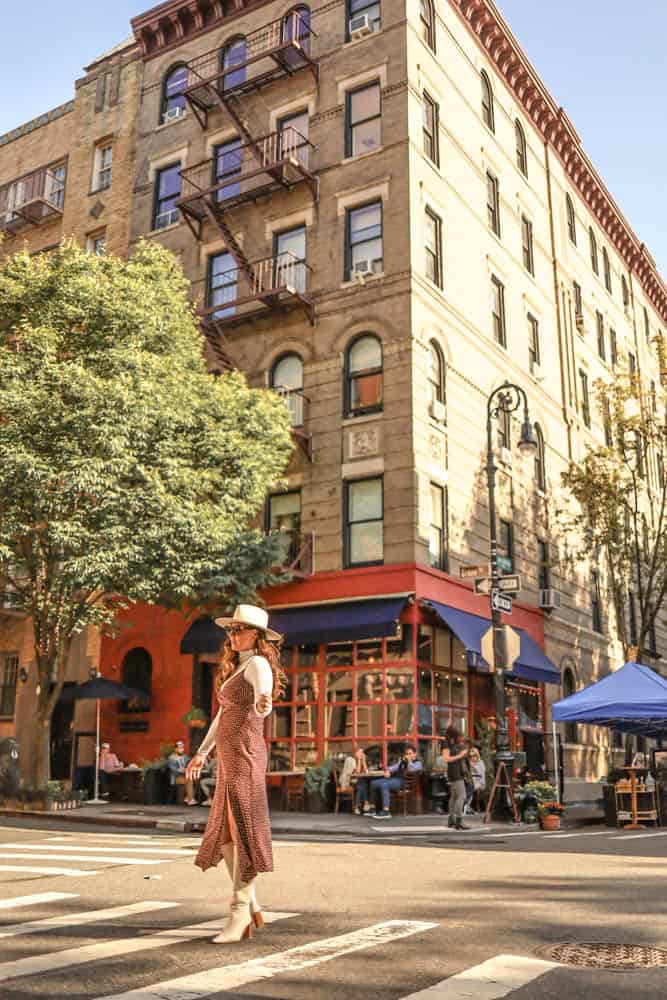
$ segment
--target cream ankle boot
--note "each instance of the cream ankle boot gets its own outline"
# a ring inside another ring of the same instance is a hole
[[[249,902],[233,902],[230,909],[230,914],[226,922],[223,932],[213,939],[213,943],[232,943],[241,941],[243,939],[252,939],[253,933],[253,923],[250,911],[250,906]]]

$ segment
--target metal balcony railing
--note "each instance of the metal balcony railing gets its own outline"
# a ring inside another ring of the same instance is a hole
[[[249,274],[237,266],[193,284],[193,293],[201,319],[219,329],[231,326],[248,319],[255,319],[272,310],[281,310],[290,305],[302,305],[313,322],[313,304],[309,294],[310,277],[312,270],[305,260],[299,259],[291,251],[248,262]]]
[[[230,145],[215,156],[182,171],[182,193],[178,206],[185,215],[199,222],[221,211],[225,211],[282,187],[288,188],[304,180],[314,189],[315,181],[312,172],[313,155],[315,148],[311,142],[291,126],[234,147]]]
[[[317,62],[311,57],[312,41],[316,36],[307,20],[297,11],[293,11],[284,17],[271,22],[242,38],[234,39],[231,45],[206,53],[188,62],[188,84],[184,95],[195,111],[206,112],[233,95],[237,96],[259,88],[276,79],[308,67],[317,78]]]
[[[38,225],[58,214],[62,214],[65,190],[65,178],[64,167],[58,170],[42,167],[35,171],[0,187],[0,230],[12,233],[28,226]]]

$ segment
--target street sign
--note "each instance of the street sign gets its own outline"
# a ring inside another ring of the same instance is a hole
[[[504,663],[505,669],[511,669],[519,655],[520,649],[520,635],[509,625],[502,626],[503,631],[504,653]],[[484,634],[481,639],[480,647],[482,656],[489,665],[492,672],[494,668],[493,641],[493,629],[491,626]]]
[[[503,592],[508,593],[518,593],[521,589],[521,578],[517,573],[512,575],[501,576],[498,581],[498,589]]]
[[[507,594],[503,594],[496,590],[491,592],[491,604],[494,611],[501,612],[508,614],[512,614],[512,597]]]
[[[489,627],[482,637],[480,645],[482,657],[484,658],[489,665],[490,670],[493,672],[494,668],[493,641],[493,627]]]
[[[490,577],[476,578],[474,584],[474,593],[477,595],[489,595],[492,587],[492,581]]]
[[[474,566],[461,566],[459,570],[460,577],[464,579],[469,579],[486,576],[490,571],[490,567],[488,563]]]

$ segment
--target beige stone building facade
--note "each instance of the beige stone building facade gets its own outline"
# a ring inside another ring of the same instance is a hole
[[[279,0],[170,0],[133,20],[134,40],[92,66],[67,114],[0,150],[0,184],[10,177],[7,153],[25,141],[21,170],[54,161],[41,155],[38,136],[52,127],[69,162],[63,218],[37,228],[44,247],[62,232],[91,240],[106,227],[107,251],[124,254],[143,238],[158,240],[178,254],[194,289],[211,369],[238,366],[252,383],[281,391],[293,416],[296,446],[285,491],[267,499],[266,524],[285,532],[285,563],[295,571],[295,581],[264,596],[288,638],[289,700],[274,713],[269,731],[272,770],[302,765],[322,755],[364,745],[385,760],[409,740],[431,759],[450,722],[472,737],[494,716],[492,679],[479,649],[490,607],[459,576],[460,567],[488,562],[488,509],[485,474],[487,398],[506,379],[525,389],[540,445],[538,461],[526,464],[517,453],[518,421],[494,428],[503,567],[521,574],[522,586],[510,622],[522,630],[522,649],[507,689],[512,740],[535,769],[551,760],[546,731],[549,702],[621,665],[602,568],[567,565],[555,515],[561,472],[604,432],[592,399],[595,379],[620,377],[633,363],[647,392],[661,382],[653,339],[667,325],[667,291],[650,257],[593,168],[565,111],[557,107],[490,0],[314,0],[308,5]],[[207,650],[186,633],[174,649],[146,617],[117,644],[103,643],[102,664],[117,667],[139,648],[152,660],[152,691],[177,684],[208,708]],[[571,800],[591,793],[611,762],[605,735],[582,727],[567,733],[564,761]],[[105,723],[125,759],[154,749],[155,718],[149,711],[139,722],[109,714]],[[113,181],[108,197],[90,197],[85,184],[113,136]],[[117,103],[94,112],[106,76]],[[67,148],[66,117],[78,122],[79,151]],[[658,633],[656,664],[667,640]]]

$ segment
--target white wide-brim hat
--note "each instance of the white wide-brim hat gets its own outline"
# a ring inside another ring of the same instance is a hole
[[[215,624],[223,628],[232,624],[243,624],[259,630],[265,634],[266,639],[274,641],[282,639],[281,635],[268,627],[268,614],[266,610],[256,606],[240,604],[236,607],[232,617],[221,617],[215,619]]]

